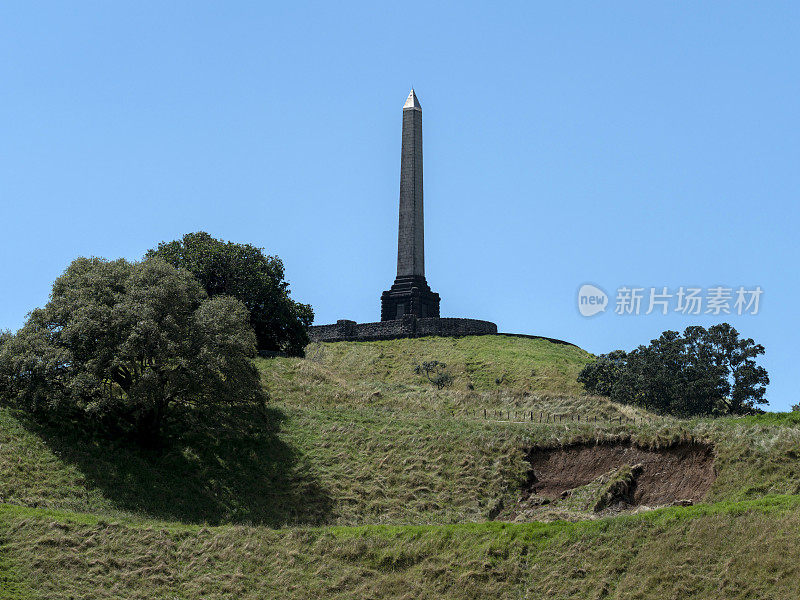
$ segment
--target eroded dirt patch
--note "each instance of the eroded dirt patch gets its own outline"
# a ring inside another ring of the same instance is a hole
[[[624,466],[637,466],[637,471],[629,497],[629,505],[661,506],[684,500],[699,501],[703,499],[716,478],[713,449],[710,445],[699,443],[683,443],[662,449],[645,449],[630,443],[605,443],[596,445],[575,445],[554,449],[532,449],[528,456],[531,466],[529,477],[529,494],[551,499],[559,498],[575,489],[588,484],[605,474]]]

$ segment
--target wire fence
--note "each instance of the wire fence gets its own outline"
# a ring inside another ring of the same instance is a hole
[[[609,416],[588,415],[577,413],[568,413],[550,414],[543,411],[525,410],[477,409],[475,416],[487,421],[547,423],[585,423],[589,424],[596,423],[619,424],[640,424],[662,422],[666,418],[655,416],[636,416],[630,417],[623,415]]]

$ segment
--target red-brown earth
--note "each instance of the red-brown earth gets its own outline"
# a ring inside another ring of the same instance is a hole
[[[628,443],[603,443],[595,445],[574,445],[551,449],[534,448],[529,451],[528,458],[531,464],[528,493],[554,500],[569,490],[588,484],[600,476],[625,465],[642,465],[636,477],[630,505],[660,506],[683,500],[699,501],[703,499],[716,478],[713,447],[702,443],[680,443],[667,448],[655,449],[644,448]]]

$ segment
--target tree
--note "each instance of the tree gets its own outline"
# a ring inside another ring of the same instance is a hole
[[[625,367],[627,357],[627,353],[621,350],[616,350],[610,353],[598,356],[596,360],[586,365],[582,370],[578,376],[578,382],[583,384],[588,393],[604,396],[610,396],[615,382],[619,379],[621,370]]]
[[[752,412],[756,405],[766,404],[765,394],[769,379],[766,369],[756,364],[755,358],[764,354],[765,350],[763,346],[754,342],[751,338],[739,339],[739,332],[726,322],[709,328],[707,334],[707,338],[714,364],[725,373],[724,394],[722,400],[724,411],[733,414],[744,414]]]
[[[5,364],[0,360],[0,403],[7,392],[8,375],[5,371]],[[2,356],[4,347],[13,337],[10,331],[2,330],[4,331],[0,331],[0,356]]]
[[[8,402],[41,418],[67,416],[132,431],[143,445],[159,444],[164,423],[176,408],[213,404],[264,401],[258,373],[250,359],[255,355],[255,340],[246,308],[236,299],[222,295],[209,299],[193,275],[154,258],[136,264],[124,260],[108,261],[98,258],[77,258],[55,282],[48,305],[32,312],[23,328],[0,346],[0,383],[5,389]]]
[[[727,369],[715,359],[712,346],[709,341],[709,330],[699,326],[690,326],[684,330],[684,348],[685,360],[684,369],[685,389],[682,396],[683,400],[682,412],[689,414],[724,414],[729,411],[721,410],[720,404],[728,392],[728,387],[726,383]]]
[[[415,374],[424,374],[429,381],[435,385],[440,390],[451,386],[454,380],[452,376],[445,371],[447,365],[442,362],[434,360],[435,361],[428,361],[414,367]]]
[[[616,401],[638,405],[657,412],[682,416],[710,413],[714,405],[713,398],[699,392],[713,386],[717,375],[692,367],[687,351],[686,341],[677,331],[666,331],[647,346],[640,346],[628,354],[627,362],[610,398]]]
[[[241,244],[215,239],[206,232],[184,234],[183,239],[160,243],[157,248],[147,251],[147,257],[157,257],[176,267],[186,269],[196,277],[210,298],[223,294],[238,298],[248,308],[251,325],[256,333],[258,351],[279,351],[301,357],[309,341],[307,331],[313,320],[313,310],[309,305],[297,303],[290,298],[289,285],[284,279],[284,265],[278,257],[265,255],[263,249],[247,244]]]
[[[642,406],[653,411],[683,416],[709,414],[744,414],[758,411],[757,405],[766,403],[764,396],[769,379],[766,370],[755,362],[756,357],[764,353],[763,346],[755,344],[752,339],[740,339],[737,331],[726,322],[706,329],[698,326],[687,327],[682,336],[678,331],[666,331],[646,346],[642,345],[627,354],[617,351],[599,357],[583,369],[578,378],[588,392],[609,396],[615,401]]]

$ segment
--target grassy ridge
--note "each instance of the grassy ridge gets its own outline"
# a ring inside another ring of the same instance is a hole
[[[26,427],[8,411],[0,411],[0,497],[3,502],[35,507],[63,508],[114,515],[130,514],[195,523],[234,523],[278,526],[295,525],[476,522],[504,516],[517,500],[528,469],[524,450],[531,447],[631,438],[644,446],[661,447],[683,440],[703,440],[715,444],[717,477],[707,500],[712,501],[753,499],[768,494],[800,494],[800,425],[790,421],[763,424],[733,419],[660,422],[634,426],[603,423],[536,424],[486,421],[482,419],[396,412],[383,407],[345,408],[287,408],[264,415],[235,414],[225,426],[213,423],[184,432],[166,452],[157,454],[85,437],[65,435],[30,426]]]
[[[380,407],[406,415],[413,413],[456,415],[474,415],[484,409],[521,412],[533,410],[551,416],[597,417],[601,419],[642,417],[648,414],[632,407],[614,404],[605,399],[584,396],[575,378],[592,356],[576,346],[552,343],[545,340],[496,336],[474,336],[461,338],[436,337],[368,342],[349,342],[310,344],[306,359],[281,358],[257,361],[264,384],[276,405],[301,409],[310,407],[366,409]],[[423,375],[414,374],[414,366],[431,359],[443,362],[454,379],[452,387],[437,391]]]
[[[474,336],[459,338],[436,337],[368,342],[350,342],[311,344],[307,349],[307,361],[280,360],[263,362],[262,366],[269,372],[271,368],[277,368],[278,378],[265,378],[282,383],[303,380],[330,382],[360,390],[365,383],[372,392],[391,393],[394,407],[405,407],[403,401],[410,392],[431,389],[423,375],[413,374],[413,367],[424,361],[437,360],[448,364],[448,371],[455,379],[453,390],[464,391],[471,387],[478,397],[488,397],[487,393],[505,395],[574,396],[582,391],[575,378],[583,366],[591,359],[591,355],[579,348],[565,344],[555,344],[545,340],[495,336]],[[413,399],[409,399],[410,406],[414,406]]]
[[[0,411],[0,600],[8,598],[337,598],[607,598],[789,598],[800,582],[793,554],[800,532],[800,417],[791,415],[688,421],[665,419],[631,425],[609,419],[648,415],[635,409],[576,394],[574,378],[589,355],[577,348],[536,340],[487,336],[454,340],[441,338],[311,346],[308,359],[274,359],[257,363],[271,397],[270,407],[185,415],[164,450],[152,453],[75,430],[40,426],[9,410]],[[577,523],[499,523],[512,517],[528,474],[527,448],[626,439],[654,449],[690,439],[714,444],[718,476],[704,505]],[[581,423],[508,422],[482,418],[482,408],[540,411],[550,415],[582,414]],[[435,359],[445,361],[457,380],[452,388],[438,391],[411,369],[418,362]]]
[[[242,598],[455,598],[629,598],[784,599],[794,597],[800,577],[795,551],[800,541],[800,500],[788,496],[755,501],[656,511],[639,515],[591,522],[517,525],[490,523],[472,525],[334,528],[275,530],[256,527],[191,527],[179,524],[104,520],[95,516],[5,506],[0,509],[0,530],[16,559],[21,573],[43,597],[52,599],[81,598]]]
[[[498,384],[517,389],[558,394],[580,393],[580,389],[574,377],[592,356],[578,347],[566,344],[555,344],[545,340],[497,336],[471,336],[458,338],[435,337],[367,342],[344,342],[333,344],[312,344],[306,351],[312,361],[334,368],[344,376],[359,380],[412,384],[422,382],[423,378],[412,373],[414,365],[426,360],[438,360],[446,363],[456,380],[456,387],[464,387],[470,383],[478,391],[494,390]]]

